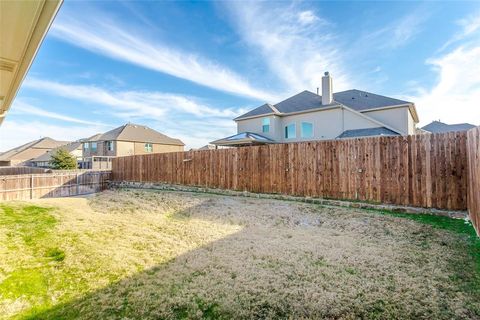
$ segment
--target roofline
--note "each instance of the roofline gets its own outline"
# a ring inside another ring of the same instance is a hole
[[[269,113],[240,118],[238,117],[232,120],[236,121],[235,122],[239,121],[246,120],[263,117],[271,115],[276,115],[282,117],[306,113],[331,110],[337,108],[344,106],[345,108],[346,106],[338,102],[335,102],[336,104],[310,109],[286,113]],[[409,109],[413,108],[414,112],[413,111],[412,116],[417,123],[419,122],[414,103],[408,103],[406,104],[402,104],[382,107],[366,109],[357,111],[349,107],[346,108],[360,113],[391,109],[404,107],[408,107]]]
[[[101,140],[87,140],[79,142],[83,144],[85,144],[83,143],[96,142],[114,141],[129,142],[148,143],[157,144],[168,145],[172,145],[185,146],[185,145],[182,140],[180,143],[162,143],[147,141],[132,140],[116,139],[103,139]]]
[[[232,120],[236,122],[238,121],[251,119],[256,118],[263,117],[271,115],[275,115],[279,116],[282,114],[277,114],[273,112],[269,112],[271,113],[268,113],[257,115],[245,117],[241,117],[241,116],[235,118]]]
[[[337,104],[330,105],[323,107],[316,108],[286,113],[277,113],[279,114],[271,113],[258,115],[242,118],[241,119],[235,118],[234,121],[238,121],[251,119],[255,118],[264,117],[270,115],[276,115],[280,117],[284,117],[287,116],[300,114],[313,112],[320,111],[332,110],[338,108],[339,108],[344,105],[337,102],[336,101]]]
[[[280,115],[281,113],[275,106],[269,103],[267,103],[263,104],[266,105],[274,112],[264,114],[251,116],[245,117],[244,117],[241,115],[233,119],[235,121],[240,120],[247,119],[259,116],[261,116],[269,114],[275,114]],[[256,109],[251,110],[252,111]],[[262,106],[259,107],[262,107],[263,105]],[[257,108],[259,108],[258,106]]]

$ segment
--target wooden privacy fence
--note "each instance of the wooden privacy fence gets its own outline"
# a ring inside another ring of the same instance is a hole
[[[15,175],[26,174],[43,173],[50,172],[53,170],[42,168],[33,167],[17,166],[19,167],[12,166],[9,166],[5,167],[0,167],[0,176],[7,175]]]
[[[467,150],[468,172],[468,209],[470,218],[477,231],[477,232],[480,237],[480,127],[469,130],[467,134]]]
[[[454,210],[467,210],[467,180],[466,135],[465,131],[441,134],[429,134],[404,137],[377,137],[358,139],[307,142],[212,150],[181,152],[120,157],[113,160],[112,167],[113,181],[160,182],[267,193],[276,193],[303,196],[365,201]]]
[[[111,178],[111,171],[76,171],[72,172],[58,172],[38,174],[8,175],[4,176],[0,176],[0,200],[21,200],[41,198],[72,196],[86,194],[100,191],[107,188],[107,183]]]

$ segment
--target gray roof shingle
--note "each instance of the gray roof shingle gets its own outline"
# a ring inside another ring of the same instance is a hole
[[[434,121],[429,124],[421,128],[424,130],[433,133],[440,133],[456,131],[465,131],[471,129],[475,127],[476,126],[468,123],[452,124],[451,125],[438,121]]]
[[[341,92],[335,93],[333,95],[334,100],[340,103],[357,111],[380,108],[398,105],[411,104],[411,102],[406,101],[388,97],[354,89]]]
[[[122,141],[145,142],[162,144],[175,145],[179,145],[183,146],[184,144],[181,140],[169,137],[161,133],[146,126],[128,123],[124,125],[117,128],[111,130],[99,136],[92,137],[89,141],[110,141],[115,140]]]
[[[377,136],[398,136],[399,134],[387,128],[383,127],[378,127],[376,128],[357,129],[351,130],[347,130],[337,137],[337,139],[354,138],[360,137]]]
[[[242,115],[237,118],[236,119],[249,117],[266,114],[275,113],[275,111],[270,104],[266,103],[266,104],[260,106]]]
[[[354,89],[335,93],[333,95],[334,102],[331,105],[341,104],[358,111],[380,108],[397,105],[411,104],[411,102],[388,97]],[[278,103],[273,106],[275,108],[281,113],[286,114],[296,112],[309,110],[323,107],[327,107],[327,105],[322,105],[322,97],[312,92],[306,90]],[[273,112],[271,105],[265,104],[236,118],[235,120],[239,120],[253,116],[268,114]]]

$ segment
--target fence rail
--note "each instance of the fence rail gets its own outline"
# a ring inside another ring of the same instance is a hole
[[[7,175],[13,175],[28,174],[41,173],[45,173],[52,170],[41,168],[33,167],[19,166],[10,166],[6,167],[0,167],[0,176]]]
[[[113,180],[118,181],[160,182],[256,192],[287,194],[291,195],[366,201],[452,210],[467,210],[467,185],[466,132],[454,132],[452,133],[419,135],[404,137],[377,137],[358,139],[306,142],[226,149],[129,156],[114,159],[112,165]]]
[[[470,218],[477,231],[477,232],[480,237],[480,127],[477,127],[468,131],[467,142],[468,175],[468,209]]]
[[[0,176],[0,200],[21,200],[41,198],[56,197],[72,196],[92,193],[106,189],[107,183],[111,178],[111,171],[75,171],[73,172],[57,172],[37,174],[28,174]]]

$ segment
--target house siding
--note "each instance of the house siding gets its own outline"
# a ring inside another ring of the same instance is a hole
[[[269,116],[271,119],[271,131],[267,134],[262,132],[262,121],[263,117],[237,121],[237,127],[238,133],[247,131],[260,134],[279,142],[293,142],[313,140],[317,140],[334,139],[340,135],[343,131],[348,130],[379,127],[379,124],[349,110],[341,108],[332,109],[298,114],[283,117],[273,116]],[[301,137],[301,122],[308,122],[313,124],[313,137],[305,138]],[[296,128],[296,138],[289,139],[285,139],[284,134],[284,128],[288,125],[294,123]]]
[[[91,146],[87,151],[83,153],[83,157],[100,156],[109,156],[113,157],[118,156],[124,156],[146,154],[145,147],[144,148],[145,142],[116,141],[114,141],[114,150],[112,151],[107,150],[107,143],[102,141],[97,143],[97,152],[95,153],[91,152]],[[175,152],[184,150],[184,146],[173,145],[157,144],[153,144],[153,153]]]
[[[364,112],[364,114],[389,126],[394,129],[398,130],[404,135],[410,134],[414,134],[415,129],[412,129],[412,125],[409,121],[409,116],[413,122],[408,107],[398,107],[400,108],[385,109],[381,110],[371,111]]]
[[[152,144],[153,150],[152,152],[146,152],[145,149],[145,143],[143,142],[136,142],[134,147],[136,156],[137,155],[141,154],[156,153],[162,153],[171,152],[184,151],[184,147],[182,146],[174,145],[156,144]]]
[[[244,120],[237,120],[237,133],[244,132],[251,132],[260,134],[266,137],[274,140],[278,140],[282,139],[282,135],[283,133],[281,123],[281,118],[277,116],[270,116],[260,117]],[[263,119],[268,118],[270,119],[270,129],[268,133],[263,133],[262,131]]]

